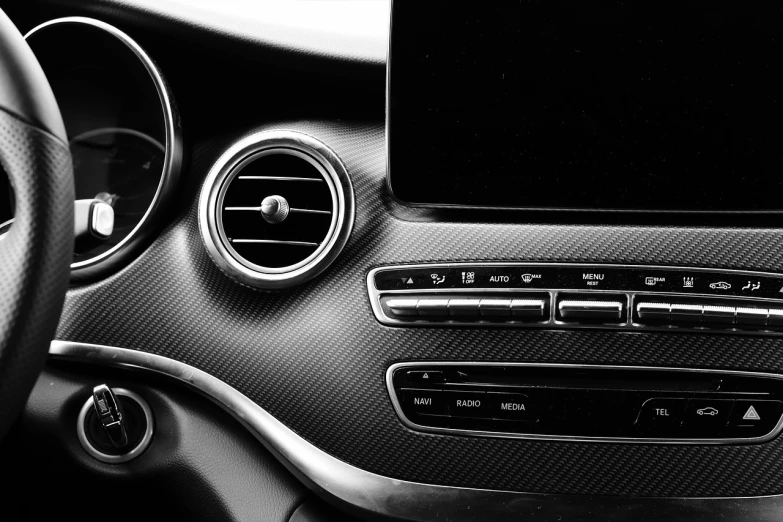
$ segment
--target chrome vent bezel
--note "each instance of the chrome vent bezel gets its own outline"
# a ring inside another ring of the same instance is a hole
[[[263,131],[243,139],[228,149],[213,166],[202,188],[199,203],[199,228],[207,250],[215,263],[229,276],[239,282],[256,288],[277,289],[296,285],[315,277],[326,269],[341,251],[350,235],[354,219],[353,189],[345,167],[334,152],[318,140],[305,134],[293,131]],[[288,154],[309,162],[321,175],[327,183],[332,199],[332,218],[327,234],[317,249],[305,259],[285,267],[266,267],[249,261],[240,255],[231,245],[223,227],[223,200],[229,187],[245,166],[262,157],[270,154]]]

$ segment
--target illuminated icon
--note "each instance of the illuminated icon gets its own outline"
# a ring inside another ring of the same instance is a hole
[[[693,288],[694,286],[694,278],[692,277],[683,277],[683,287],[686,288]]]
[[[665,282],[665,278],[663,277],[646,277],[645,280],[645,284],[648,286],[654,286],[659,282]]]
[[[534,279],[541,279],[541,274],[534,274],[526,273],[521,276],[521,279],[523,283],[527,284],[531,283]]]
[[[445,275],[441,276],[439,276],[436,272],[435,274],[431,274],[431,279],[433,280],[433,284],[435,285],[439,285],[443,283],[445,281],[446,277]]]
[[[462,279],[462,283],[465,284],[473,284],[475,281],[475,272],[463,272],[461,273]]]
[[[761,285],[760,281],[755,283],[755,285],[752,281],[748,281],[747,284],[740,290],[747,290],[754,291],[759,289]]]
[[[722,281],[720,282],[712,283],[708,286],[712,289],[727,290],[731,288],[731,284]]]
[[[714,416],[718,414],[719,412],[718,410],[712,407],[708,407],[701,409],[697,410],[697,414],[701,416],[704,415],[710,416]]]
[[[752,420],[756,421],[761,419],[759,415],[753,406],[751,405],[743,417],[742,416],[743,420]]]

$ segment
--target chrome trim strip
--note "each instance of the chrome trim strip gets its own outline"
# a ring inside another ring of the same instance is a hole
[[[599,437],[529,434],[523,434],[511,432],[494,432],[432,427],[417,424],[409,420],[403,411],[392,382],[394,372],[400,368],[411,368],[424,367],[428,368],[452,366],[477,366],[547,368],[637,370],[731,375],[749,377],[759,377],[783,381],[783,375],[753,372],[679,368],[635,366],[568,364],[491,362],[442,362],[438,361],[424,362],[402,362],[391,365],[386,372],[386,387],[395,410],[402,423],[412,429],[429,433],[497,438],[506,438],[530,440],[610,443],[710,445],[729,445],[762,443],[777,437],[783,429],[783,414],[773,430],[768,434],[762,437],[719,439],[684,439],[621,437]]]
[[[372,311],[377,321],[386,326],[422,328],[453,327],[532,328],[629,331],[731,334],[753,336],[783,336],[783,330],[755,329],[746,329],[722,326],[718,324],[707,323],[703,326],[681,326],[677,324],[643,324],[634,322],[633,309],[637,299],[693,298],[702,301],[732,301],[740,304],[749,303],[771,303],[783,310],[783,299],[778,299],[692,293],[688,294],[668,292],[575,288],[549,289],[545,288],[469,288],[377,290],[373,280],[377,273],[385,271],[411,269],[453,269],[463,267],[479,268],[520,267],[586,267],[664,270],[675,272],[700,272],[732,275],[774,277],[779,279],[783,287],[783,274],[769,272],[649,265],[546,262],[499,262],[466,262],[392,265],[373,268],[367,274],[366,282]],[[513,318],[499,322],[489,320],[473,321],[463,321],[451,319],[426,321],[406,321],[387,315],[381,304],[381,298],[387,296],[404,297],[437,295],[470,295],[477,294],[510,294],[515,298],[525,298],[531,294],[550,294],[550,316],[540,321],[524,321]],[[560,293],[566,296],[575,294],[599,296],[609,294],[615,296],[626,295],[628,299],[626,321],[618,323],[585,324],[561,321],[557,317],[555,304]]]
[[[12,218],[7,221],[2,223],[0,223],[0,239],[4,238],[6,234],[10,228],[14,221],[14,218]]]
[[[142,438],[134,448],[127,453],[120,455],[112,455],[104,453],[100,451],[92,445],[87,437],[84,427],[84,421],[89,411],[93,406],[94,402],[93,397],[89,397],[81,409],[77,419],[77,423],[76,427],[78,439],[85,451],[94,458],[102,462],[112,464],[117,464],[129,461],[135,458],[144,452],[151,442],[154,431],[154,418],[147,402],[141,397],[132,391],[122,388],[114,388],[115,395],[128,397],[136,401],[142,409],[147,421],[147,427]]]
[[[35,27],[25,35],[25,40],[46,28],[55,25],[66,24],[85,25],[105,31],[125,45],[139,60],[148,72],[158,94],[162,110],[165,130],[165,149],[163,169],[157,189],[152,201],[139,222],[125,238],[109,250],[95,257],[70,264],[74,275],[83,269],[94,266],[136,244],[157,225],[151,218],[160,208],[173,191],[177,183],[184,153],[178,113],[169,87],[157,65],[141,46],[127,34],[113,26],[101,21],[85,17],[65,17],[48,21]]]
[[[448,520],[452,522],[477,522],[481,521],[508,522],[529,518],[539,520],[579,520],[583,522],[617,522],[626,520],[712,522],[718,519],[726,521],[779,521],[783,508],[783,495],[733,498],[634,498],[544,494],[464,488],[424,484],[384,477],[352,466],[322,451],[302,438],[240,392],[214,377],[189,365],[165,357],[128,349],[53,340],[49,352],[53,358],[147,371],[166,376],[194,388],[208,397],[247,427],[256,438],[296,474],[321,494],[368,513],[412,521]]]

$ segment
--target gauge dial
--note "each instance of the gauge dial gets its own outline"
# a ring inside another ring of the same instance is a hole
[[[76,199],[99,199],[113,206],[115,217],[114,231],[108,240],[87,250],[74,253],[74,264],[94,258],[109,251],[124,241],[142,221],[149,209],[161,184],[165,155],[165,147],[153,138],[141,132],[126,128],[101,128],[78,135],[71,140],[70,146],[73,159]]]

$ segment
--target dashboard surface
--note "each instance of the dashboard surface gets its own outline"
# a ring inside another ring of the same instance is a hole
[[[782,264],[778,230],[680,227],[534,225],[501,223],[427,223],[398,218],[406,212],[389,197],[385,182],[384,134],[381,122],[319,122],[281,122],[261,129],[293,129],[321,138],[342,158],[353,180],[357,203],[355,230],[339,259],[321,278],[294,290],[264,294],[231,283],[211,262],[200,241],[194,199],[137,262],[105,281],[69,293],[58,339],[138,349],[184,361],[229,383],[322,450],[357,467],[395,478],[435,484],[518,491],[604,495],[669,496],[742,496],[780,493],[783,482],[776,482],[781,442],[741,447],[673,447],[513,441],[425,435],[413,432],[399,424],[384,384],[384,372],[393,362],[425,360],[540,362],[666,366],[779,372],[783,366],[778,340],[766,337],[636,333],[496,330],[480,328],[406,329],[382,327],[374,318],[366,293],[367,270],[380,265],[430,262],[510,260],[655,264],[779,271]],[[216,158],[213,151],[191,165],[191,179],[196,185]]]
[[[264,40],[252,16],[243,25],[230,10],[210,26],[204,5],[183,15],[175,2],[113,2],[102,0],[78,4],[66,1],[42,2],[47,15],[86,14],[105,17],[139,39],[167,76],[180,107],[186,146],[182,179],[173,202],[160,217],[160,230],[134,259],[101,280],[73,285],[67,296],[56,340],[109,346],[162,356],[196,368],[236,389],[314,447],[351,466],[392,479],[432,485],[533,494],[660,498],[753,497],[783,494],[783,441],[779,438],[762,444],[733,446],[595,443],[470,437],[417,432],[400,423],[384,379],[389,368],[396,363],[440,361],[635,366],[783,373],[782,340],[776,336],[690,332],[614,331],[607,329],[503,329],[484,325],[406,328],[381,325],[374,315],[366,285],[369,271],[384,266],[458,262],[603,263],[725,269],[783,274],[783,224],[776,217],[728,218],[625,217],[614,214],[588,220],[541,214],[470,211],[438,212],[406,206],[395,199],[388,188],[384,104],[385,34],[372,33],[360,46],[333,46],[324,33],[292,43],[305,28],[299,27],[278,42]],[[356,209],[352,234],[340,255],[324,273],[300,286],[278,291],[255,290],[229,279],[208,256],[199,228],[198,196],[211,168],[231,145],[259,131],[297,131],[320,140],[343,161],[353,186]],[[388,17],[386,2],[372,2],[372,17]],[[180,36],[182,41],[169,42],[168,29]],[[39,20],[28,12],[30,26]],[[259,75],[275,81],[257,82]]]

